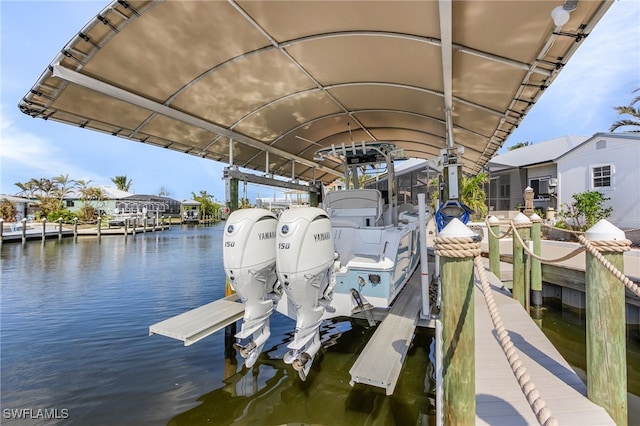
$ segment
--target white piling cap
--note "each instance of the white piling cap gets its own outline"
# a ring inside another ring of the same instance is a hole
[[[525,192],[534,192],[533,188],[532,188],[529,186],[527,186],[524,191]]]
[[[478,235],[469,228],[457,218],[453,218],[447,225],[439,234],[438,237],[448,238],[471,237]]]
[[[513,218],[513,222],[516,223],[529,223],[531,222],[529,218],[524,214],[521,212],[520,212]]]
[[[624,232],[606,220],[602,219],[594,225],[585,232],[585,236],[588,240],[593,241],[601,241],[624,240],[626,237]]]
[[[491,223],[492,224],[499,224],[500,221],[496,216],[492,215],[487,218],[487,222]]]
[[[535,213],[534,213],[528,218],[532,221],[537,220],[541,220],[541,217]]]

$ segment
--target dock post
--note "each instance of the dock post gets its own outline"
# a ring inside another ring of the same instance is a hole
[[[101,233],[102,217],[98,217],[97,226],[97,234],[99,240],[101,237]]]
[[[418,200],[419,218],[418,225],[419,223],[420,259],[421,285],[422,306],[421,313],[421,318],[431,319],[430,294],[430,280],[428,272],[427,234],[426,231],[426,217],[425,212],[426,210],[425,193],[418,193]]]
[[[58,239],[61,240],[62,238],[62,223],[63,219],[61,218],[59,218],[58,221],[59,222],[58,229]]]
[[[21,220],[22,224],[22,244],[25,244],[26,242],[26,230],[27,220],[28,219],[24,218]]]
[[[499,279],[501,279],[500,264],[500,246],[499,239],[493,235],[499,235],[499,219],[492,215],[487,220],[490,227],[490,230],[488,238],[489,242],[489,257],[490,271]]]
[[[77,239],[78,235],[78,218],[76,217],[74,217],[74,224],[73,229],[74,235],[74,239]],[[100,220],[99,218],[98,220]]]
[[[47,219],[45,218],[43,218],[41,222],[42,224],[42,235],[41,233],[42,242],[44,242],[46,238],[46,229]]]
[[[512,297],[520,302],[523,307],[527,307],[527,297],[525,287],[525,275],[526,271],[524,255],[524,248],[515,234],[513,240],[513,280]],[[513,219],[513,223],[516,229],[512,231],[517,232],[525,243],[529,238],[531,223],[530,219],[522,213],[520,213],[515,217]]]
[[[124,222],[124,233],[125,239],[128,233],[129,220],[127,217]]]
[[[0,247],[2,244],[3,239],[4,225],[4,219],[2,218],[0,218]]]
[[[132,234],[135,238],[136,232],[137,222],[137,218],[134,217],[133,219],[132,230]]]
[[[541,262],[534,257],[531,257],[531,306],[535,309],[542,307],[542,285]],[[534,213],[529,217],[532,223],[531,228],[531,237],[533,244],[533,253],[539,257],[541,253],[541,227],[542,221],[541,217]]]
[[[587,357],[587,382],[588,398],[605,409],[617,425],[627,425],[628,421],[625,316],[625,286],[591,253],[587,250],[586,257],[585,281],[586,289],[586,335]],[[620,271],[624,272],[624,263],[623,252],[630,249],[630,242],[626,240],[624,232],[603,219],[586,231],[585,238],[592,242],[602,256]],[[612,245],[606,243],[618,243],[617,247]],[[625,250],[624,242],[628,243]]]
[[[475,372],[475,328],[473,295],[474,291],[474,261],[469,249],[459,249],[454,245],[464,243],[468,246],[470,241],[477,241],[477,254],[481,253],[477,235],[455,217],[440,233],[435,240],[436,253],[440,256],[442,284],[442,303],[441,318],[443,326],[442,334],[443,344],[443,397],[444,425],[474,425],[476,417]]]

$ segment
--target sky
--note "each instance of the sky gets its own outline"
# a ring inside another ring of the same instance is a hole
[[[191,198],[192,192],[206,191],[218,200],[226,199],[222,177],[223,164],[59,123],[31,118],[18,110],[18,102],[31,88],[62,47],[110,1],[56,1],[0,0],[0,194],[14,194],[20,190],[14,184],[34,178],[48,178],[68,174],[70,179],[90,181],[94,184],[112,186],[111,177],[125,175],[132,181],[131,192],[142,194],[158,194],[162,187],[173,198],[180,200]],[[524,119],[521,125],[510,136],[500,152],[519,142],[540,142],[566,135],[590,136],[595,133],[608,131],[610,125],[619,118],[613,107],[629,104],[638,93],[631,93],[640,87],[640,0],[617,0]],[[258,194],[263,197],[282,196],[281,191],[249,184],[247,189],[240,187],[240,196],[247,196],[252,202]]]

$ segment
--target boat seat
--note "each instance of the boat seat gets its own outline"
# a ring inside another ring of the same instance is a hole
[[[383,212],[383,203],[381,193],[376,189],[353,189],[355,190],[332,191],[326,194],[325,201],[325,208],[334,225],[337,226],[354,226],[358,227],[369,226],[378,226]]]

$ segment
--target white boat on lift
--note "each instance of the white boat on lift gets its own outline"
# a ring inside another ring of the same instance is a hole
[[[351,176],[357,188],[357,170],[362,166],[385,163],[388,174],[388,190],[383,192],[376,189],[351,189],[326,193],[322,208],[304,207],[286,210],[279,218],[266,209],[244,209],[233,212],[228,218],[224,234],[224,267],[229,281],[245,306],[242,330],[235,337],[241,340],[235,346],[249,368],[254,364],[269,336],[269,316],[276,310],[296,320],[295,334],[284,360],[298,371],[304,381],[320,345],[319,327],[324,319],[336,317],[366,317],[371,325],[375,324],[371,310],[387,311],[404,287],[415,269],[420,258],[417,208],[405,206],[399,215],[393,175],[393,160],[399,158],[401,154],[392,143],[378,143],[326,148],[317,152],[316,159],[341,160],[345,165],[345,181]]]

